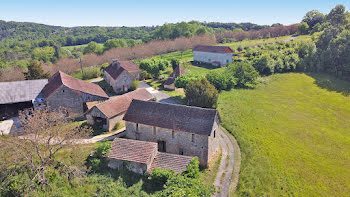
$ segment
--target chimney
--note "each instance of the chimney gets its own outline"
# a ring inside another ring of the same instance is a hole
[[[119,60],[117,59],[112,59],[112,65],[115,65],[119,67],[120,65]]]

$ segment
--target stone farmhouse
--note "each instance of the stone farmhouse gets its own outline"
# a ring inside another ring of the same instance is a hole
[[[158,144],[153,142],[142,141],[136,140],[119,138],[115,138],[112,144],[112,149],[108,155],[109,161],[108,166],[113,169],[120,169],[125,168],[136,173],[140,174],[149,173],[156,168],[171,169],[175,171],[175,173],[179,173],[185,170],[188,165],[193,157],[174,154],[158,152],[157,148]]]
[[[0,121],[12,117],[17,116],[19,110],[23,110],[29,108],[33,108],[36,103],[36,99],[44,87],[48,83],[48,79],[42,79],[38,80],[27,80],[23,81],[5,82],[0,82]]]
[[[210,109],[188,106],[155,102],[147,101],[133,100],[130,105],[123,119],[126,121],[126,138],[152,142],[156,142],[158,145],[158,150],[161,152],[190,156],[197,156],[202,167],[207,167],[209,161],[219,147],[219,117],[218,112],[214,109]]]
[[[113,129],[118,122],[122,121],[124,115],[133,99],[148,101],[154,98],[152,94],[148,92],[145,88],[141,88],[131,92],[118,96],[112,98],[104,102],[97,104],[87,111],[86,115],[87,123],[89,124],[98,126],[105,130],[109,131],[113,130]]]
[[[126,92],[130,89],[132,85],[132,81],[137,80],[139,80],[141,71],[138,66],[134,63],[130,61],[123,61],[113,60],[111,64],[104,70],[104,79],[113,89],[115,93],[119,94],[125,92]]]
[[[182,66],[178,65],[173,72],[164,83],[164,85],[163,83],[164,88],[174,90],[175,88],[175,84],[174,84],[177,77],[178,77],[183,74],[185,74],[185,71]]]
[[[42,91],[42,98],[37,98],[38,105],[45,105],[54,108],[65,107],[69,112],[71,117],[82,117],[87,109],[86,103],[94,101],[103,101],[108,99],[107,94],[103,91],[101,87],[95,84],[83,81],[72,77],[60,71],[59,71],[52,76],[52,77],[48,79],[48,82],[45,86]]]
[[[230,47],[226,46],[217,46],[203,45],[199,45],[193,48],[193,61],[203,63],[207,63],[211,64],[215,66],[222,66],[231,63],[233,59],[233,52],[234,52]]]

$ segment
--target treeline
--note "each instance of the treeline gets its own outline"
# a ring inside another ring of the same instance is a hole
[[[229,30],[234,31],[232,30],[239,29],[244,31],[257,30],[263,29],[271,26],[266,25],[259,25],[251,23],[230,23],[212,22],[202,22],[201,25],[215,29],[216,31]],[[274,26],[273,24],[272,26]]]
[[[330,13],[324,16],[315,10],[308,12],[303,19],[302,23],[298,26],[301,33],[314,34],[319,38],[305,46],[307,53],[305,53],[307,58],[303,64],[303,70],[307,71],[318,72],[320,71],[334,74],[338,76],[350,78],[350,14],[343,5],[338,5],[330,11]]]

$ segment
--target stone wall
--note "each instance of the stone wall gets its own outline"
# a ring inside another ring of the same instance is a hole
[[[118,115],[113,117],[109,119],[107,119],[108,129],[108,131],[114,130],[113,129],[117,123],[122,121],[123,118],[125,113],[120,113],[122,114],[118,114]]]
[[[52,108],[57,108],[62,107],[68,110],[69,110],[71,118],[72,117],[80,117],[84,116],[84,106],[86,102],[105,100],[108,98],[106,98],[101,97],[84,93],[79,91],[73,90],[65,86],[62,86],[59,88],[47,98],[45,100],[46,105]]]
[[[212,63],[216,61],[219,61],[221,65],[223,65],[228,64],[232,62],[232,57],[233,57],[232,53],[214,53],[197,51],[193,51],[193,60],[196,61],[208,63]]]
[[[166,145],[166,152],[175,154],[179,154],[183,153],[183,155],[192,156],[197,156],[200,162],[200,166],[206,167],[208,160],[208,150],[209,140],[208,142],[209,137],[205,135],[191,134],[193,133],[179,131],[175,131],[168,129],[150,126],[142,124],[138,124],[138,132],[135,123],[130,122],[126,122],[126,137],[132,139],[155,142],[161,141],[165,141]],[[191,139],[193,135],[193,140]]]
[[[208,158],[210,159],[219,149],[220,144],[219,139],[220,134],[221,136],[221,131],[219,125],[219,121],[217,117],[216,116],[212,131],[208,139],[208,147],[209,145],[208,154]]]
[[[131,87],[132,85],[132,81],[136,79],[127,72],[125,70],[116,80],[112,86],[114,91],[117,93],[127,92]],[[123,87],[124,85],[124,89],[123,91]]]

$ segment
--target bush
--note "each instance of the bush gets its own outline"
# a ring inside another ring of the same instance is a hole
[[[271,58],[267,55],[264,55],[258,58],[254,59],[253,63],[253,67],[262,75],[269,75],[274,73],[274,68],[273,59]]]
[[[136,80],[134,80],[133,79],[132,84],[130,88],[130,91],[132,91],[136,90],[139,86],[140,85],[140,81]]]
[[[221,90],[228,90],[235,86],[236,84],[236,80],[233,76],[226,74],[228,73],[218,72],[211,72],[206,75],[206,79],[213,85],[214,85],[216,89],[220,91]]]
[[[163,189],[164,184],[169,180],[167,179],[169,179],[174,176],[174,170],[158,169],[157,168],[153,170],[151,174],[148,178],[148,179],[152,181],[152,185],[158,190]]]
[[[171,59],[171,62],[170,60],[173,70],[175,70],[175,69],[180,63],[181,62],[177,59]]]
[[[82,79],[85,80],[97,78],[101,76],[102,76],[102,72],[100,68],[96,66],[92,66],[94,67],[89,67],[83,68],[83,72]]]
[[[197,157],[196,157],[192,159],[190,163],[187,167],[185,171],[182,172],[182,175],[189,178],[198,179],[200,174],[199,169],[199,162]]]
[[[204,78],[204,79],[189,82],[186,86],[185,89],[185,94],[189,105],[190,105],[207,108],[216,108],[216,105],[218,92],[215,87],[211,84],[210,84],[208,80]]]
[[[237,82],[236,87],[242,88],[246,88],[246,87],[250,88],[254,86],[256,83],[256,79],[258,78],[259,74],[254,68],[253,66],[247,63],[243,62],[238,62],[240,63],[230,64],[227,71],[229,73],[237,79]]]
[[[103,171],[103,170],[108,168],[108,161],[106,157],[105,157],[110,151],[112,146],[110,142],[108,141],[104,141],[99,145],[93,155],[88,157],[87,162],[87,166],[94,172]]]
[[[191,74],[184,74],[186,75],[182,75],[176,78],[175,83],[175,87],[178,88],[185,88],[189,82],[190,82],[204,78],[202,76]]]

